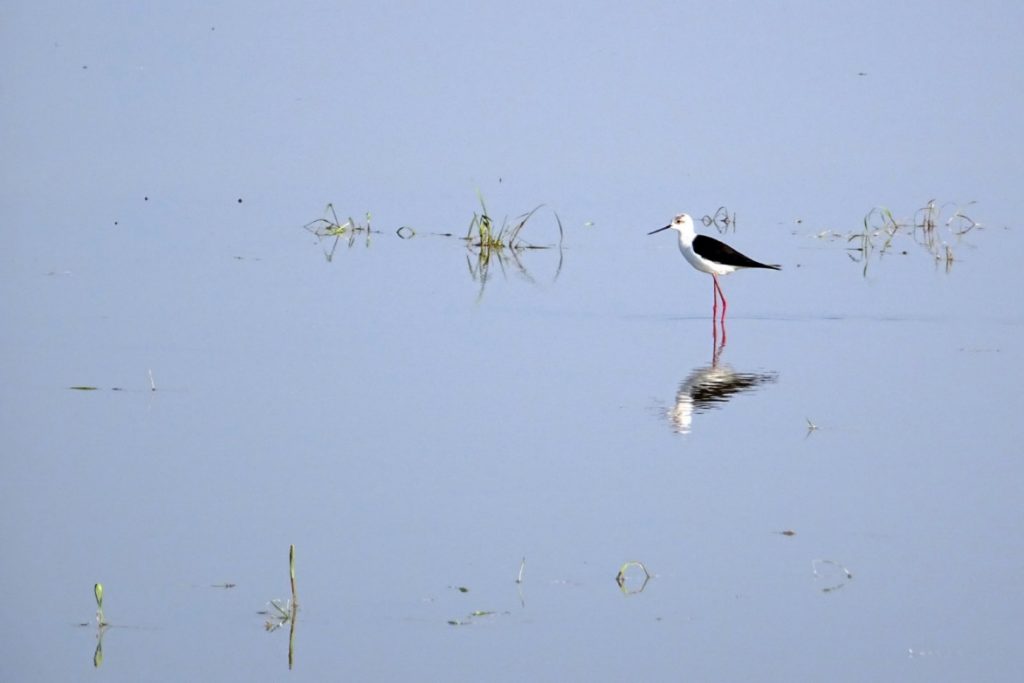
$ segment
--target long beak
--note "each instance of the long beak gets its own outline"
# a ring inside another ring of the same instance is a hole
[[[670,228],[672,227],[671,224],[658,229],[648,233],[648,235],[652,235],[654,234]]]

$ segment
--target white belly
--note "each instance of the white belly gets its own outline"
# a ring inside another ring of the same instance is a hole
[[[703,259],[694,252],[691,246],[680,243],[680,250],[685,258],[695,269],[709,274],[724,275],[734,272],[737,269],[733,266],[718,264]]]

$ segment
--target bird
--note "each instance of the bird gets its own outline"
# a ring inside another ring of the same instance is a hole
[[[720,296],[722,303],[722,320],[724,320],[727,306],[727,301],[718,282],[718,275],[725,275],[744,268],[759,268],[775,270],[781,270],[781,266],[776,264],[767,264],[756,261],[737,251],[728,245],[712,237],[696,234],[692,217],[685,213],[676,216],[670,224],[647,233],[651,235],[671,228],[679,233],[679,248],[686,260],[697,270],[712,275],[714,284],[713,318],[717,316],[717,303]]]
[[[694,416],[722,406],[736,395],[756,389],[763,384],[776,382],[778,376],[775,372],[755,373],[736,372],[728,364],[720,364],[716,356],[711,365],[695,368],[680,384],[676,394],[674,406],[668,410],[667,414],[677,433],[685,434],[690,432]]]

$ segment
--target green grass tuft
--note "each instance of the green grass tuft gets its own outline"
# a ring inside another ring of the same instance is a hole
[[[343,224],[339,219],[332,203],[328,203],[325,208],[325,217],[314,220],[302,226],[321,240],[333,238],[332,247],[324,252],[325,257],[328,262],[332,261],[338,245],[342,238],[346,239],[348,247],[352,248],[358,235],[365,235],[365,245],[369,246],[373,231],[371,225],[371,215],[368,211],[365,215],[365,224],[360,224],[354,219],[350,217]]]

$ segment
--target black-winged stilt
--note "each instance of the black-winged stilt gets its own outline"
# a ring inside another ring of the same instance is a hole
[[[647,233],[651,235],[669,229],[679,232],[679,248],[684,257],[695,269],[712,275],[714,284],[713,318],[717,316],[717,303],[719,296],[722,301],[722,319],[724,320],[727,303],[718,281],[718,275],[725,275],[743,268],[760,268],[780,270],[782,266],[761,263],[742,254],[723,242],[708,236],[695,234],[693,219],[687,214],[683,213],[676,216],[671,224]]]

